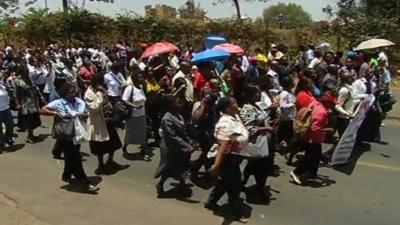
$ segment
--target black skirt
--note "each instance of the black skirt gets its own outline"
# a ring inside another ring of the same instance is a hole
[[[96,141],[91,141],[89,142],[90,150],[93,155],[102,155],[114,152],[122,147],[122,143],[118,134],[116,130],[111,124],[107,124],[107,128],[109,135],[110,139],[107,141],[102,142]]]
[[[41,126],[41,122],[40,115],[38,112],[30,114],[24,115],[23,116],[20,112],[18,115],[18,127],[23,130],[33,130]]]

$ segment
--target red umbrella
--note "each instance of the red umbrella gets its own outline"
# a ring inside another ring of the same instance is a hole
[[[173,44],[166,42],[158,42],[154,44],[147,48],[146,49],[142,55],[141,58],[147,58],[151,56],[167,53],[177,51],[179,51],[179,48]]]
[[[217,49],[224,50],[230,53],[231,54],[235,54],[242,55],[244,54],[244,50],[239,46],[232,44],[228,43],[224,43],[224,44],[217,45],[212,49]]]

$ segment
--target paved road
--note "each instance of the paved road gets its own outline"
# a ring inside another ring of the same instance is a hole
[[[193,187],[194,196],[189,199],[179,199],[175,198],[157,199],[154,187],[156,181],[152,178],[159,159],[157,150],[152,162],[130,161],[122,158],[119,151],[116,159],[122,163],[130,164],[130,168],[110,176],[102,176],[103,180],[100,184],[101,190],[99,195],[89,195],[75,192],[64,189],[60,177],[62,162],[51,159],[50,154],[53,140],[49,137],[45,142],[32,145],[26,145],[17,151],[0,154],[0,225],[69,225],[73,224],[92,225],[190,224],[230,224],[231,221],[202,208],[201,202],[206,198],[209,192],[209,187]],[[278,164],[282,166],[282,173],[280,177],[268,179],[271,187],[271,201],[267,204],[248,204],[251,215],[248,224],[279,225],[336,225],[340,224],[353,225],[397,225],[400,218],[400,197],[399,193],[400,179],[400,144],[399,135],[400,121],[387,121],[383,131],[383,137],[390,145],[373,145],[372,150],[361,155],[354,167],[348,167],[345,173],[329,168],[322,168],[319,173],[324,176],[329,185],[324,186],[306,187],[297,186],[289,182],[288,174],[291,168],[282,164],[282,159],[278,156]],[[88,174],[94,174],[97,160],[93,157],[86,157],[85,167]],[[26,134],[19,133],[18,143],[22,143]],[[37,133],[48,134],[48,128],[41,128]],[[88,147],[84,146],[83,151],[88,153]],[[44,124],[49,125],[48,118]],[[133,146],[130,151],[135,151]]]

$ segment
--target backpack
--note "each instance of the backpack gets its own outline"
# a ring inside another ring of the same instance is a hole
[[[312,118],[313,104],[311,104],[311,106],[306,107],[297,112],[296,117],[294,123],[294,132],[300,137],[305,137],[309,132],[311,128]]]

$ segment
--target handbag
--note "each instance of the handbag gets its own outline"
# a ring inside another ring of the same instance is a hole
[[[246,148],[245,149],[246,155],[251,158],[263,158],[268,156],[269,154],[268,136],[266,135],[260,135],[258,136],[257,137],[255,143],[249,142]]]
[[[66,118],[56,119],[52,129],[52,136],[54,139],[66,141],[71,141],[74,139],[75,135],[75,129],[74,118],[72,117],[64,117]]]

